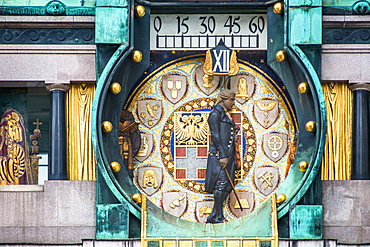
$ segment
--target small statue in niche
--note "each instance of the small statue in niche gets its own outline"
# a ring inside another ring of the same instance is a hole
[[[138,128],[139,123],[136,123],[132,113],[124,109],[121,113],[119,126],[118,130],[120,150],[123,158],[123,161],[127,168],[130,177],[133,178],[133,172],[134,166],[133,159],[138,153],[140,149],[141,143],[141,136],[140,131]]]

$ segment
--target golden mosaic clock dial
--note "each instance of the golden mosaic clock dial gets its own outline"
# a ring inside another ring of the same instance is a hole
[[[276,83],[263,71],[245,61],[238,60],[239,72],[233,76],[211,76],[204,74],[202,67],[205,61],[204,57],[192,56],[164,65],[144,78],[137,90],[129,100],[128,110],[132,112],[135,117],[142,135],[142,144],[139,154],[135,159],[134,182],[138,189],[147,195],[150,201],[170,214],[186,220],[204,223],[213,206],[213,195],[204,191],[209,139],[208,115],[215,103],[217,95],[222,88],[229,88],[236,93],[236,105],[231,114],[235,122],[240,128],[239,148],[241,156],[240,168],[236,170],[235,186],[242,205],[236,202],[235,196],[231,194],[225,206],[225,215],[229,221],[254,211],[274,193],[284,181],[289,172],[292,161],[289,157],[294,134],[294,117],[291,109],[283,95],[276,88]]]

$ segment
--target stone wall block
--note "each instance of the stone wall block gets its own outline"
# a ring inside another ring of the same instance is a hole
[[[359,220],[361,217],[360,203],[362,195],[362,191],[359,191],[357,181],[323,181],[323,203],[324,207],[323,222],[323,226],[361,226],[361,220]]]
[[[56,243],[57,241],[57,227],[46,227],[40,226],[42,227],[19,227],[18,230],[18,242],[43,243]],[[14,242],[16,241],[12,241],[10,242]]]
[[[10,227],[8,226],[3,226],[1,227],[0,228],[0,243],[3,242],[7,243],[18,242],[18,238],[19,228],[15,226]]]
[[[89,226],[91,227],[58,227],[58,231],[57,233],[58,237],[56,242],[61,243],[69,242],[74,242],[76,243],[81,242],[82,239],[94,238],[95,234],[95,227]]]
[[[57,181],[58,185],[58,199],[57,203],[58,215],[58,226],[94,226],[96,217],[95,214],[95,186],[91,186],[95,183],[88,181]],[[72,203],[65,203],[70,202]]]
[[[43,220],[44,222],[44,226],[57,226],[58,222],[58,218],[57,201],[58,199],[56,195],[58,194],[58,187],[56,182],[52,181],[45,181],[44,186],[44,199],[42,203],[44,207],[44,216]]]
[[[22,216],[24,212],[24,202],[22,197],[20,193],[18,192],[0,192],[0,200],[1,204],[0,209],[0,215],[2,215],[2,217],[0,217],[0,226],[4,227],[9,226],[9,227],[21,225],[23,224],[23,218]]]
[[[23,205],[24,209],[23,216],[23,226],[40,226],[44,225],[44,204],[40,203],[40,202],[44,201],[44,193],[42,192],[17,192],[23,194]]]
[[[42,192],[42,186],[37,190],[30,190],[31,187],[24,187],[18,186],[0,187],[0,200],[2,203],[0,207],[0,239],[0,243],[15,243],[77,243],[82,242],[82,239],[95,239],[95,181],[55,181],[46,181]]]

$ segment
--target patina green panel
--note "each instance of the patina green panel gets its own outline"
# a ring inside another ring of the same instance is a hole
[[[295,239],[322,239],[322,205],[296,205],[290,213],[290,222],[289,226],[290,230],[290,238]]]
[[[101,7],[96,7],[96,43],[101,44],[128,44],[129,36],[129,8]]]
[[[300,6],[321,6],[322,2],[322,0],[293,0],[289,1],[289,7],[295,6],[299,7]]]
[[[105,204],[103,205],[97,205],[96,234],[96,239],[123,239],[129,237],[129,212],[126,207],[122,204]]]
[[[147,237],[180,237],[257,237],[255,236],[264,237],[269,237],[273,236],[272,227],[271,229],[272,221],[271,214],[272,210],[270,201],[267,201],[248,215],[242,217],[223,224],[201,224],[181,219],[173,216],[154,205],[149,201],[147,201],[148,216]]]
[[[291,44],[321,44],[322,40],[322,7],[313,7],[311,8],[290,8],[290,20],[289,18],[290,26],[290,31],[289,40]]]
[[[351,6],[356,2],[358,1],[354,0],[323,0],[323,6]]]
[[[127,7],[129,5],[129,1],[127,0],[96,0],[96,5],[97,7],[104,6],[108,6],[106,7],[112,6],[110,7],[116,6]]]

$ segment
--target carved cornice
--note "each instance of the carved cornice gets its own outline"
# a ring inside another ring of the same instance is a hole
[[[65,92],[69,90],[70,88],[70,84],[68,83],[64,83],[66,82],[61,83],[55,82],[57,83],[52,83],[46,82],[45,85],[46,83],[46,88],[49,92],[53,91],[57,91],[57,90],[61,91],[65,91]]]
[[[32,16],[49,15],[53,15],[86,16],[94,16],[95,14],[95,7],[70,7],[66,6],[64,11],[56,12],[51,12],[47,6],[43,7],[29,6],[0,6],[0,15],[20,15],[24,16],[25,15]]]
[[[360,29],[352,28],[340,28],[336,29],[324,29],[323,32],[323,44],[368,44],[370,39],[370,30],[369,28],[365,29],[364,28]]]
[[[94,29],[60,29],[43,28],[39,29],[0,29],[0,44],[94,44],[95,40],[95,36]]]
[[[33,28],[37,29],[44,28],[57,28],[64,29],[62,28],[79,29],[95,29],[95,16],[0,16],[0,28],[19,29]]]

